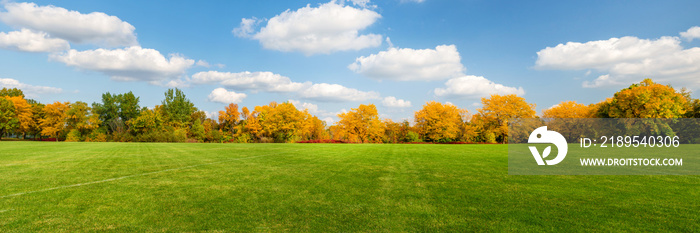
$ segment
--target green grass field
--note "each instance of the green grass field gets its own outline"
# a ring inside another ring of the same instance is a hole
[[[212,232],[249,231],[263,232],[298,231],[332,232],[463,231],[697,231],[700,227],[700,176],[508,176],[507,146],[502,145],[415,145],[331,144],[170,144],[112,143],[0,142],[0,232],[153,231],[208,231]]]

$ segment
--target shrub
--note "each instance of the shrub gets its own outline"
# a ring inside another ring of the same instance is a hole
[[[417,132],[409,131],[406,135],[406,137],[402,140],[405,142],[422,142],[422,140],[420,138],[419,134],[415,133]]]
[[[74,129],[73,128],[66,136],[66,142],[80,142],[81,140],[81,135],[79,131]]]
[[[96,131],[92,133],[85,138],[85,142],[106,142],[107,140],[107,136],[106,134],[101,132]]]

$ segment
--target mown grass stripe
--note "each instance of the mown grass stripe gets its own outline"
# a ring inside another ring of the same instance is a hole
[[[262,155],[260,156],[255,156],[240,158],[231,159],[227,160],[201,164],[187,166],[176,168],[167,169],[158,171],[144,173],[125,176],[96,181],[89,182],[70,185],[61,186],[50,188],[33,191],[24,192],[12,194],[4,196],[0,196],[0,199],[25,195],[35,193],[45,192],[55,190],[76,187],[89,185],[108,182],[130,178],[134,177],[143,176],[161,173],[166,172],[186,169],[203,166],[222,163],[240,160],[257,158],[271,156],[272,155]],[[272,154],[273,155],[277,154]]]

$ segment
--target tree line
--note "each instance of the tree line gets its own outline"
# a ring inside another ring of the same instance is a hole
[[[394,122],[390,119],[381,119],[374,104],[363,104],[344,113],[338,114],[339,121],[330,126],[306,110],[299,110],[291,103],[287,102],[256,106],[251,109],[231,103],[218,113],[218,119],[207,118],[205,112],[198,110],[179,88],[166,90],[160,105],[150,108],[139,106],[140,99],[131,92],[120,94],[104,93],[101,101],[90,105],[80,101],[43,104],[31,99],[26,99],[22,91],[16,88],[0,90],[0,137],[13,136],[18,138],[47,139],[65,141],[106,142],[235,142],[239,143],[268,142],[293,142],[307,140],[330,139],[361,143],[464,142],[508,143],[508,123],[510,119],[527,118],[695,118],[700,115],[700,100],[691,98],[689,91],[655,83],[650,78],[617,92],[612,97],[595,104],[586,105],[572,101],[564,101],[546,110],[538,117],[535,111],[535,105],[516,95],[493,95],[481,99],[482,107],[473,114],[452,104],[433,101],[426,102],[419,111],[415,112],[413,121]]]

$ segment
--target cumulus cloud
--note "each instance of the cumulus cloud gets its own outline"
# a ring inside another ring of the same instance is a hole
[[[539,69],[576,70],[592,69],[601,73],[594,81],[583,81],[583,87],[600,87],[626,85],[647,78],[651,78],[658,82],[692,86],[696,87],[700,86],[696,81],[700,74],[700,48],[696,47],[686,49],[681,46],[680,37],[663,37],[653,40],[629,37],[613,38],[608,40],[592,41],[584,43],[571,42],[560,44],[553,48],[549,47],[538,52],[538,57],[535,67]]]
[[[0,78],[0,88],[17,88],[22,90],[26,95],[30,97],[35,98],[42,94],[57,94],[62,92],[63,90],[60,88],[44,86],[38,86],[22,83],[18,80],[7,78]]]
[[[10,2],[4,4],[6,11],[0,13],[0,20],[6,24],[15,27],[27,28],[33,30],[46,32],[53,37],[67,40],[76,43],[95,43],[110,46],[131,46],[138,45],[134,26],[116,17],[99,12],[93,12],[86,15],[76,11],[70,11],[64,8],[53,6],[39,6],[34,3],[18,3]]]
[[[606,70],[611,68],[620,63],[637,61],[654,56],[669,54],[681,49],[679,38],[671,37],[665,37],[655,40],[641,39],[629,36],[620,38],[611,38],[607,40],[592,41],[584,43],[574,42],[569,42],[565,44],[560,44],[555,47],[548,47],[537,52],[538,58],[536,62],[535,68],[542,69],[569,70],[578,70],[587,69]]]
[[[392,96],[387,96],[389,97],[385,97],[382,102],[382,105],[386,107],[397,108],[402,108],[411,107],[412,105],[410,101],[408,101],[401,99],[397,99],[396,97]]]
[[[525,93],[522,87],[514,88],[516,87],[510,87],[495,83],[483,77],[479,76],[468,75],[466,76],[450,79],[445,84],[446,88],[438,88],[434,89],[434,93],[438,96],[452,97],[474,99],[487,96],[494,94],[506,95],[509,94],[524,95]]]
[[[306,109],[310,113],[314,115],[319,115],[317,114],[325,113],[325,111],[320,111],[318,105],[310,103],[304,102],[302,103],[301,101],[289,99],[289,103],[292,103],[297,109],[302,110]]]
[[[291,93],[296,95],[301,98],[320,101],[336,102],[353,101],[360,101],[380,98],[377,92],[366,92],[336,84],[328,84],[326,83],[314,84],[310,82],[294,82],[290,78],[270,72],[241,72],[237,73],[213,71],[195,73],[190,81],[195,84],[218,84],[230,89],[241,91],[248,90],[254,92],[262,91],[280,93]]]
[[[359,31],[365,29],[376,22],[382,16],[376,12],[365,8],[356,8],[332,1],[315,7],[307,6],[294,11],[288,10],[268,20],[266,25],[257,32],[252,28],[260,21],[255,18],[249,19],[242,19],[240,26],[232,32],[240,37],[249,37],[259,41],[264,48],[286,52],[300,52],[307,55],[320,54],[327,54],[338,51],[357,50],[379,46],[382,42],[382,35],[368,34],[361,35]],[[365,1],[357,1],[360,3]]]
[[[244,99],[248,96],[247,95],[243,93],[237,93],[233,91],[227,91],[226,89],[222,88],[216,88],[209,94],[208,99],[209,101],[214,102],[225,104],[234,103],[240,103]]]
[[[255,31],[255,26],[261,22],[261,20],[259,20],[255,17],[249,18],[251,19],[243,18],[242,17],[241,22],[238,28],[234,28],[232,32],[235,36],[239,37],[246,38],[250,37]]]
[[[693,41],[691,40],[700,38],[700,28],[699,26],[696,26],[692,27],[685,32],[681,32],[680,35],[681,37],[686,39],[688,41]]]
[[[67,50],[71,47],[68,42],[62,39],[55,38],[51,38],[44,32],[37,32],[27,29],[22,29],[19,31],[13,31],[8,33],[0,32],[0,48],[28,52],[54,52]]]
[[[152,82],[165,81],[176,78],[184,74],[187,69],[194,65],[195,61],[176,54],[171,54],[168,59],[158,51],[153,49],[142,48],[138,46],[127,47],[129,48],[111,50],[107,49],[102,49],[79,51],[72,49],[64,53],[51,54],[49,58],[83,70],[88,70],[100,72],[110,76],[113,80],[124,81],[150,81]]]
[[[375,92],[367,92],[358,90],[353,88],[350,88],[337,84],[318,83],[320,84],[315,84],[308,88],[303,90],[299,93],[300,97],[313,100],[325,102],[335,102],[358,101],[363,101],[371,99],[379,99],[379,94]]]
[[[349,69],[355,72],[374,79],[381,80],[412,81],[423,81],[442,80],[461,75],[466,69],[461,63],[461,57],[455,45],[441,45],[433,49],[390,48],[386,51],[384,51],[365,57],[363,56],[356,59],[356,61],[348,66]]]
[[[198,84],[207,84],[218,83],[228,88],[241,91],[246,90],[274,92],[295,92],[312,85],[308,82],[303,83],[293,82],[290,78],[270,72],[244,72],[234,73],[228,72],[208,71],[206,72],[200,72],[192,75],[192,82]]]

